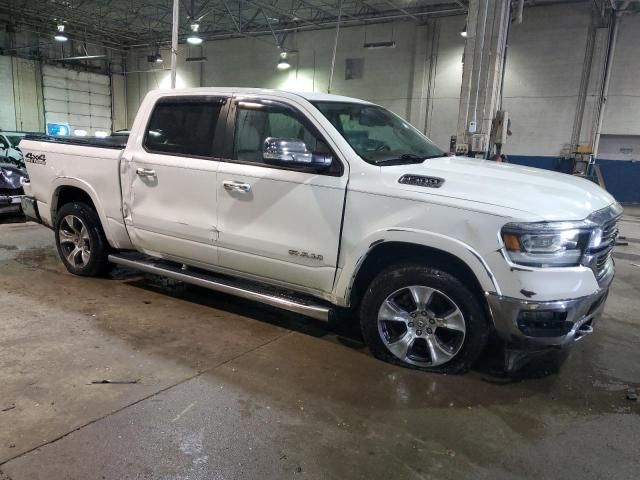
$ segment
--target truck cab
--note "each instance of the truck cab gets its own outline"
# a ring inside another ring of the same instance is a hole
[[[508,347],[507,368],[514,368],[524,353],[566,347],[589,333],[604,304],[613,273],[611,254],[622,209],[608,193],[586,180],[536,169],[447,155],[406,121],[382,107],[357,99],[317,93],[305,94],[259,89],[206,88],[149,92],[140,108],[128,137],[94,140],[35,138],[22,141],[30,179],[22,209],[53,229],[64,266],[76,275],[99,275],[115,263],[235,294],[325,320],[339,311],[360,322],[363,337],[374,355],[386,361],[430,371],[455,373],[467,370],[482,351],[490,330],[496,330]],[[144,259],[129,256],[131,249],[145,255]]]

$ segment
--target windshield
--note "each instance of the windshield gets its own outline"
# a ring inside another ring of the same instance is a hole
[[[314,104],[338,130],[351,146],[365,161],[377,165],[389,165],[403,163],[419,163],[426,159],[444,156],[444,152],[410,124],[391,112],[381,107],[363,104],[343,102],[314,102]]]
[[[18,145],[22,139],[22,137],[21,136],[17,136],[7,135],[7,138],[13,147],[19,146]]]

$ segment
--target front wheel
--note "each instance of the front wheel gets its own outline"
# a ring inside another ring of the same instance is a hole
[[[425,266],[415,265],[403,265],[389,268],[375,278],[364,295],[360,309],[360,319],[363,336],[373,355],[382,360],[404,366],[442,373],[462,373],[469,369],[483,350],[487,337],[487,323],[484,311],[475,297],[462,282],[447,272]]]
[[[74,202],[63,205],[57,213],[55,225],[55,237],[57,249],[60,257],[69,272],[81,276],[97,276],[107,273],[111,266],[108,261],[109,247],[98,216],[94,209],[82,202]]]

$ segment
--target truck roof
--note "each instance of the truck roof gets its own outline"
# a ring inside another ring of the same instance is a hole
[[[261,95],[268,94],[303,97],[309,101],[323,101],[344,102],[366,104],[372,103],[361,99],[331,94],[319,92],[299,92],[287,90],[272,89],[252,88],[216,87],[197,87],[199,88],[167,89],[156,90],[155,93],[160,95],[179,94],[213,95],[218,94],[234,94]]]

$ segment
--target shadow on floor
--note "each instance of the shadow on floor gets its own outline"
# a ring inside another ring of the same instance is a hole
[[[325,323],[290,312],[218,292],[149,274],[143,274],[118,267],[113,273],[114,279],[125,280],[128,285],[219,310],[253,319],[310,336],[336,342],[354,350],[368,353],[360,333],[360,329],[356,318],[349,312],[342,312],[338,319]],[[496,385],[506,385],[533,379],[538,379],[557,374],[568,355],[567,351],[554,350],[537,357],[517,371],[509,373],[504,370],[504,344],[495,333],[491,332],[486,348],[472,369],[481,376],[483,381]]]

